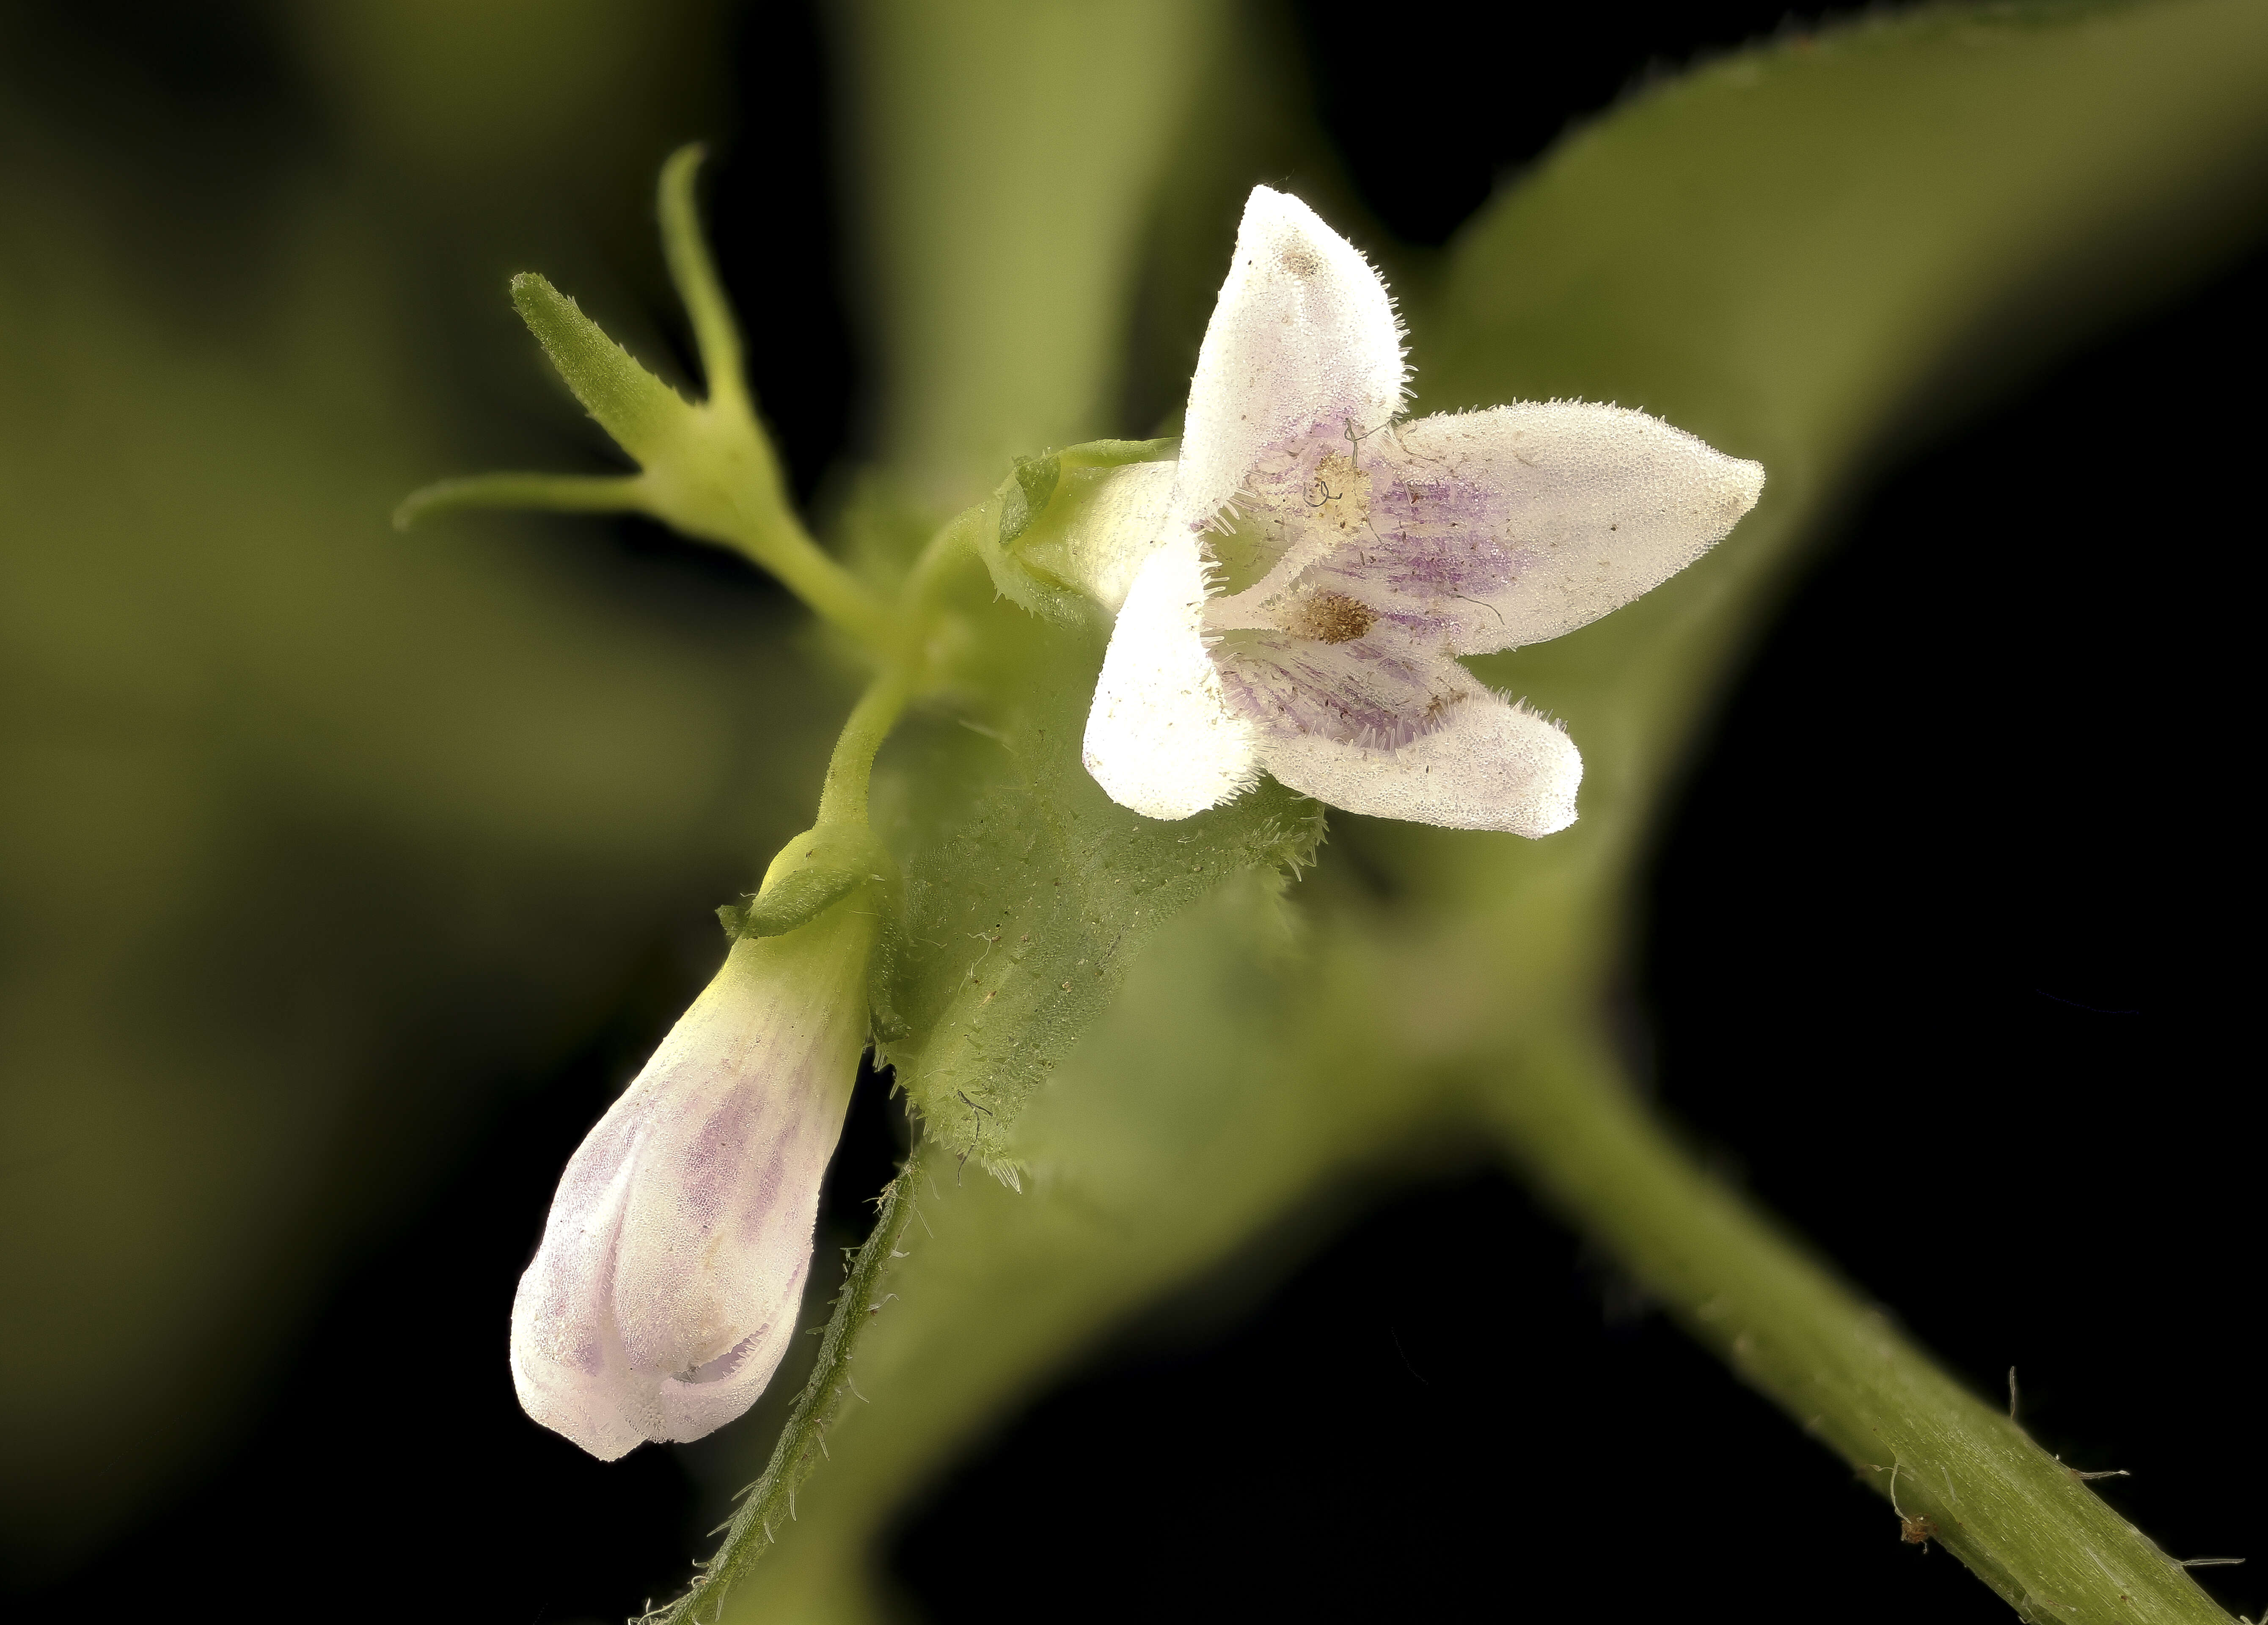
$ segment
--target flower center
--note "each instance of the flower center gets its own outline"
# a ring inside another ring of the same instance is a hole
[[[1378,620],[1377,613],[1356,599],[1337,592],[1320,592],[1303,600],[1291,611],[1285,628],[1295,635],[1333,645],[1345,643],[1364,636]]]

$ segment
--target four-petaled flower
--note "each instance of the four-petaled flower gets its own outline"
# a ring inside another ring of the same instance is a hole
[[[1085,734],[1085,764],[1115,801],[1149,816],[1176,820],[1235,797],[1265,772],[1331,806],[1391,817],[1540,837],[1572,823],[1581,759],[1562,728],[1480,684],[1457,659],[1542,641],[1580,627],[1653,587],[1723,537],[1758,499],[1764,472],[1642,412],[1581,403],[1522,403],[1397,423],[1406,378],[1400,325],[1386,287],[1361,255],[1297,199],[1262,187],[1249,196],[1228,276],[1200,350],[1167,519],[1121,608]]]

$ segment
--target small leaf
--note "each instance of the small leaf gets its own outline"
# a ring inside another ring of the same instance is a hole
[[[568,298],[538,273],[521,273],[512,278],[510,291],[516,308],[578,400],[631,456],[644,466],[688,434],[695,410],[610,338]]]
[[[658,211],[668,270],[692,324],[711,403],[725,403],[737,411],[748,410],[740,335],[700,224],[692,188],[706,150],[697,143],[677,149],[665,163],[659,185]]]

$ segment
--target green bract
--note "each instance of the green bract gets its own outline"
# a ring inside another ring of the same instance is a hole
[[[784,934],[810,921],[831,905],[863,886],[875,889],[874,908],[895,915],[899,907],[896,865],[885,849],[862,824],[823,824],[792,838],[770,865],[761,889],[746,905],[725,905],[717,911],[731,941]]]
[[[1123,572],[1129,557],[1138,557],[1154,537],[1120,523],[1115,499],[1145,469],[1167,473],[1176,442],[1164,439],[1149,441],[1100,440],[1020,461],[995,496],[998,514],[997,528],[978,535],[979,550],[998,592],[1024,609],[1068,626],[1093,623],[1099,600],[1110,608],[1108,592],[1097,590],[1101,580]]]

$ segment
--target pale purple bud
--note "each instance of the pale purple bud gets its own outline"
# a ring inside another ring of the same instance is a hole
[[[603,1459],[615,1459],[642,1442],[699,1438],[743,1414],[763,1391],[791,1343],[810,1265],[820,1183],[837,1141],[869,1028],[865,977],[875,926],[872,903],[854,896],[786,935],[738,941],[720,971],[570,1160],[513,1307],[510,1359],[519,1399],[529,1415]]]

